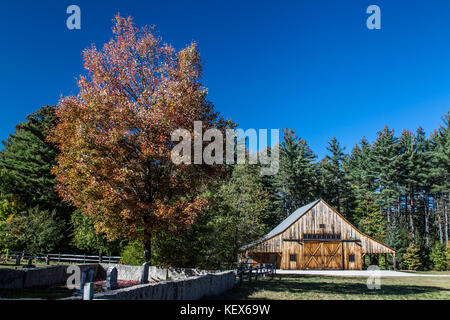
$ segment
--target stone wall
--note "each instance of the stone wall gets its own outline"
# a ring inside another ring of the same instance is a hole
[[[104,300],[197,300],[207,296],[220,294],[234,287],[236,278],[234,271],[227,271],[213,274],[208,274],[190,277],[189,278],[169,281],[163,281],[156,283],[151,283],[95,294],[93,299]]]
[[[51,266],[39,268],[33,268],[20,270],[14,269],[0,269],[0,289],[17,289],[33,287],[46,287],[56,285],[65,284],[70,274],[67,274],[68,265],[60,265],[58,266]],[[91,265],[79,265],[81,270],[88,267],[93,267],[97,271],[100,267],[96,264]]]
[[[0,289],[14,289],[23,288],[24,276],[24,271],[22,270],[8,269],[0,269]]]
[[[24,281],[23,288],[34,287],[41,287],[55,285],[60,284],[64,284],[69,276],[67,273],[67,266],[48,266],[50,267],[27,269],[24,273]]]
[[[184,279],[195,276],[209,274],[214,273],[214,271],[199,270],[195,269],[187,268],[162,268],[153,266],[149,266],[148,281],[160,281],[173,280]],[[101,273],[104,279],[106,276],[106,270],[110,267],[115,267],[118,272],[118,280],[136,281],[140,281],[141,276],[142,272],[142,266],[133,266],[118,264],[100,264],[100,268],[99,273]]]

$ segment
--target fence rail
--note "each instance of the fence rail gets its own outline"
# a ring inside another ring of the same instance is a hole
[[[57,253],[43,254],[38,255],[34,254],[30,254],[23,251],[11,251],[7,250],[5,257],[6,262],[11,258],[16,260],[16,265],[20,265],[21,260],[32,260],[45,261],[48,266],[52,260],[54,262],[58,262],[91,263],[117,263],[121,260],[121,256],[88,255],[66,254]]]
[[[272,280],[276,274],[276,268],[275,264],[253,263],[247,263],[241,264],[237,271],[237,275],[238,279],[235,281],[240,285],[245,279],[252,283],[253,278],[256,282],[260,277],[260,279],[270,275]]]

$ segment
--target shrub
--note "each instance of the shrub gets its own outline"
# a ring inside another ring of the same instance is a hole
[[[447,258],[447,268],[450,269],[450,245],[447,244],[446,256]]]
[[[62,240],[65,226],[63,221],[59,220],[56,215],[56,211],[42,210],[37,206],[12,217],[3,224],[2,239],[7,244],[9,249],[18,250],[24,250],[28,253],[33,254],[40,254],[54,251],[58,247]]]
[[[121,257],[121,263],[128,265],[141,265],[145,262],[144,255],[144,246],[142,242],[137,241],[133,241],[126,245],[122,252]]]
[[[406,266],[408,270],[419,270],[422,265],[420,254],[420,249],[416,247],[412,242],[407,249],[405,254],[403,256],[403,262],[405,266]]]
[[[433,247],[431,251],[430,258],[433,264],[433,269],[439,271],[443,271],[447,269],[448,265],[446,250],[445,245],[439,244],[441,243],[436,243],[434,247]]]

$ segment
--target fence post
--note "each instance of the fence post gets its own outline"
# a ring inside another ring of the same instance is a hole
[[[58,262],[60,262],[61,255],[62,254],[58,253]]]
[[[85,282],[83,293],[83,300],[91,300],[93,299],[94,291],[94,282],[87,282],[86,284]]]
[[[21,255],[18,254],[16,257],[16,260],[15,265],[18,266],[20,265],[21,259]]]
[[[50,256],[48,255],[46,255],[45,260],[46,265],[49,265],[50,263]]]
[[[7,263],[8,262],[9,254],[9,249],[7,249],[6,254],[6,258],[5,262]]]

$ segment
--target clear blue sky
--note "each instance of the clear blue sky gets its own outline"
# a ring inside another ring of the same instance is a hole
[[[204,83],[209,89],[209,97],[219,111],[239,124],[240,128],[276,128],[291,127],[310,144],[316,154],[323,157],[328,140],[334,136],[349,150],[364,136],[373,142],[377,132],[387,125],[395,129],[398,135],[404,129],[414,130],[420,125],[429,133],[440,125],[442,116],[450,105],[450,1],[410,0],[406,1],[356,0],[328,1],[320,0],[270,1],[213,1],[209,0],[183,1],[126,0],[118,1],[22,1],[2,0],[0,6],[0,34],[1,38],[0,65],[1,72],[0,87],[1,98],[0,139],[6,139],[16,124],[43,105],[57,103],[60,96],[78,92],[75,78],[84,71],[82,67],[81,51],[92,43],[99,47],[111,38],[112,19],[116,13],[133,16],[138,26],[155,25],[164,40],[179,49],[194,39],[199,43],[204,65]],[[79,4],[82,14],[81,30],[67,30],[66,25],[66,8],[71,4]],[[381,9],[381,30],[367,30],[366,25],[366,7],[376,3]]]

